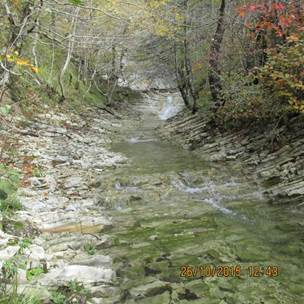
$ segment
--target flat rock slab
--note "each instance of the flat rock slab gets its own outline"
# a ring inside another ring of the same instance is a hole
[[[46,228],[39,229],[42,231],[40,232],[55,233],[71,232],[90,233],[96,233],[100,232],[104,230],[105,226],[101,224],[92,225],[88,225],[76,223],[71,223],[73,224],[68,224],[59,226],[55,226]]]
[[[7,246],[8,242],[11,240],[16,239],[16,237],[11,235],[7,234],[0,230],[0,247],[1,249]]]
[[[101,217],[97,218],[98,217],[93,217],[82,215],[84,216],[70,216],[66,213],[60,220],[60,218],[55,221],[51,223],[42,223],[38,226],[41,232],[56,233],[69,232],[92,233],[97,233],[103,231],[107,228],[111,227],[110,221],[105,218]],[[54,214],[55,216],[59,214]]]
[[[76,260],[70,264],[72,264],[81,265],[95,267],[101,267],[110,266],[112,265],[112,261],[111,257],[103,255],[98,255],[91,258],[79,260]]]
[[[38,281],[43,285],[47,285],[58,286],[62,284],[67,283],[74,280],[81,282],[87,285],[102,283],[111,283],[115,277],[115,272],[111,269],[100,267],[96,267],[80,265],[71,265],[61,268],[53,269],[40,280]]]
[[[151,297],[154,296],[164,293],[165,291],[169,291],[173,288],[170,285],[170,283],[162,281],[154,281],[154,282],[144,285],[136,287],[131,289],[130,293],[132,297],[137,298]]]
[[[74,177],[69,177],[65,182],[64,186],[66,189],[70,188],[74,188],[79,187],[83,185],[84,185],[84,181],[83,181],[82,177],[77,177],[78,176]]]
[[[20,248],[19,246],[10,246],[2,250],[0,250],[0,262],[5,261],[11,258],[17,254]]]

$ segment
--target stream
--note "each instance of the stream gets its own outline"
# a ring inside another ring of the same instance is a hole
[[[241,166],[237,161],[226,163],[202,161],[198,156],[177,146],[160,140],[155,129],[163,124],[165,119],[177,113],[182,107],[176,96],[167,94],[159,95],[155,94],[146,96],[142,102],[134,106],[136,114],[132,121],[126,119],[111,145],[111,150],[127,157],[128,163],[106,172],[105,177],[106,182],[100,186],[100,205],[114,225],[108,233],[113,245],[103,250],[113,258],[121,299],[117,303],[137,303],[162,304],[169,303],[244,304],[263,303],[272,304],[280,303],[299,304],[304,303],[303,228],[298,223],[302,221],[296,211],[290,206],[269,205],[261,194],[262,190],[256,181],[243,173]]]

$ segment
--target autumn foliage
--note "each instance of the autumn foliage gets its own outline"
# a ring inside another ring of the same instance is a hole
[[[297,39],[295,35],[290,37],[288,43],[280,47],[279,50],[273,49],[268,51],[269,58],[265,66],[260,69],[260,78],[267,89],[273,92],[273,94],[283,101],[287,101],[292,107],[294,109],[300,112],[304,112],[304,41],[303,37]]]
[[[299,6],[297,6],[297,1],[281,2],[261,1],[242,6],[237,9],[239,16],[244,20],[244,24],[251,34],[255,36],[259,35],[264,37],[267,46],[264,50],[267,59],[263,66],[258,69],[259,78],[266,90],[270,91],[277,97],[278,101],[286,101],[297,111],[304,112],[304,74],[303,70],[304,64],[304,37],[303,12]]]
[[[241,18],[245,19],[245,26],[254,33],[259,33],[261,32],[269,34],[275,33],[276,36],[281,37],[285,37],[290,34],[290,33],[300,29],[303,26],[302,21],[303,18],[301,10],[299,11],[296,4],[296,1],[291,1],[287,4],[282,2],[278,2],[260,1],[260,3],[255,3],[249,4],[242,6],[237,9],[238,13]]]
[[[18,66],[26,67],[30,69],[32,72],[37,73],[38,73],[38,68],[33,65],[28,59],[21,58],[18,54],[19,53],[14,53],[12,54],[8,54],[4,56],[2,56],[4,58],[9,62],[16,64]],[[1,55],[0,58],[2,60]]]

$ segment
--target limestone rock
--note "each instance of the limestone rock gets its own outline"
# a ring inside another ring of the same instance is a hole
[[[10,246],[4,249],[0,250],[0,261],[5,261],[11,258],[17,254],[20,248],[19,246]]]
[[[115,274],[112,270],[108,268],[87,266],[81,265],[70,265],[63,268],[53,269],[42,278],[39,282],[43,285],[50,285],[55,286],[75,280],[82,282],[86,285],[102,283],[110,283],[115,278]]]

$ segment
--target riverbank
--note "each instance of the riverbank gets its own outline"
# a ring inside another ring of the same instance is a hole
[[[124,156],[109,151],[110,138],[120,127],[120,115],[130,115],[128,106],[124,104],[125,110],[113,108],[109,109],[87,106],[80,111],[46,105],[29,119],[20,114],[7,114],[1,132],[1,137],[9,142],[1,148],[2,162],[8,168],[14,169],[20,176],[16,198],[21,205],[17,209],[1,213],[0,267],[1,271],[1,303],[10,303],[17,300],[17,295],[13,296],[15,287],[22,297],[29,294],[29,299],[35,294],[39,299],[50,300],[55,304],[58,299],[81,303],[101,303],[99,299],[105,297],[105,290],[109,291],[115,277],[111,257],[96,253],[96,251],[110,245],[105,231],[112,226],[111,219],[102,214],[99,207],[99,196],[96,190],[101,184],[97,181],[104,172],[126,161]],[[11,279],[17,272],[17,281]],[[1,197],[3,205],[7,197]],[[2,174],[1,181],[7,179]]]
[[[271,203],[277,204],[286,203],[294,204],[300,207],[304,204],[304,122],[303,115],[291,119],[287,125],[271,127],[267,125],[263,130],[261,127],[245,128],[237,131],[231,130],[223,131],[210,125],[207,119],[200,114],[192,115],[184,112],[169,120],[165,126],[159,130],[162,138],[173,142],[177,142],[185,148],[192,150],[206,161],[214,161],[218,162],[225,161],[237,161],[243,164],[244,171],[248,174],[253,174],[258,181],[265,189],[263,193],[268,198]]]

